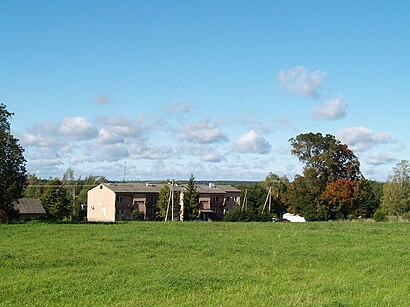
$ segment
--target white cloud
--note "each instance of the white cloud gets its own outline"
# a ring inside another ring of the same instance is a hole
[[[241,153],[249,153],[268,154],[271,150],[271,146],[263,137],[253,130],[250,130],[250,131],[240,137],[239,139],[234,145],[235,150]]]
[[[103,105],[110,104],[112,101],[111,97],[109,95],[105,94],[100,94],[96,96],[95,96],[94,100],[96,104]]]
[[[172,158],[175,154],[175,153],[172,147],[167,145],[161,146],[143,145],[141,146],[137,144],[134,144],[130,146],[130,150],[131,156],[132,158],[141,159],[157,160]]]
[[[180,131],[180,138],[189,142],[194,143],[206,144],[224,142],[228,141],[227,135],[219,128],[217,124],[208,119],[183,127]]]
[[[344,100],[342,95],[337,96],[339,97],[326,99],[326,100],[322,106],[316,108],[313,113],[315,118],[327,120],[333,120],[340,119],[344,118],[347,114],[347,110],[349,106],[347,102],[345,101]]]
[[[142,128],[138,120],[134,121],[124,117],[118,116],[106,116],[98,118],[98,123],[102,126],[99,130],[98,137],[98,143],[107,145],[126,142],[127,139],[143,138]]]
[[[395,161],[397,161],[398,160],[393,157],[392,157],[390,153],[384,152],[375,152],[377,153],[372,153],[368,158],[366,162],[370,165],[379,165],[390,164]]]
[[[193,107],[184,99],[174,99],[169,103],[165,105],[161,108],[162,110],[163,111],[167,113],[173,113],[182,114],[187,113],[192,110]]]
[[[205,154],[201,157],[201,160],[205,162],[220,162],[224,160],[224,157],[220,154],[218,152],[212,151]]]
[[[70,138],[77,140],[88,140],[93,138],[98,135],[98,129],[83,117],[73,117],[71,118],[65,118],[62,122],[59,127],[59,131],[64,135]]]
[[[28,132],[18,137],[20,141],[23,146],[30,146],[45,147],[49,147],[55,144],[55,140],[54,137],[49,136],[45,135],[36,134],[32,132]]]
[[[102,146],[99,151],[98,159],[101,161],[107,161],[112,162],[121,160],[129,157],[130,155],[128,148],[119,144],[112,144],[114,145],[110,145]]]
[[[315,98],[319,97],[318,91],[321,86],[322,81],[326,75],[326,73],[317,70],[310,73],[306,67],[302,66],[295,66],[297,67],[287,70],[281,70],[278,76],[279,84],[280,89],[287,93],[299,96]]]
[[[336,134],[337,138],[348,145],[352,150],[359,151],[364,151],[372,148],[378,145],[382,145],[392,143],[396,141],[386,132],[375,132],[366,127],[359,126],[355,127],[346,128],[339,130]]]

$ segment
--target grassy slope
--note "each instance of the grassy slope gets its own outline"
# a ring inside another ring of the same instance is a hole
[[[410,306],[410,223],[307,223],[303,224],[275,223],[165,223],[134,222],[124,224],[96,225],[44,224],[0,225],[0,305],[39,305],[168,305],[191,306],[195,305],[228,306],[279,306]]]

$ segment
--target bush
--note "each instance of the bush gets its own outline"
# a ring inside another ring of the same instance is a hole
[[[264,213],[256,212],[252,210],[243,210],[238,209],[234,210],[228,211],[224,217],[224,221],[229,222],[266,222],[271,221],[271,214],[267,213]]]
[[[373,217],[376,222],[381,222],[386,221],[387,217],[387,212],[384,210],[380,208],[376,210]]]
[[[4,210],[0,210],[0,223],[8,222],[6,221],[8,220],[6,212]]]
[[[410,220],[410,210],[409,212],[403,213],[401,216],[402,218],[406,220]]]
[[[144,213],[138,210],[134,210],[132,213],[132,220],[135,221],[143,221],[144,219]]]

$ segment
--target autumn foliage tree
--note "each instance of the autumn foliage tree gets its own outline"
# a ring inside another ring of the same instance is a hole
[[[328,184],[321,196],[321,202],[323,211],[328,219],[332,219],[354,217],[358,216],[367,217],[372,213],[367,206],[367,201],[370,197],[371,192],[370,187],[365,180],[359,180],[339,179]]]
[[[293,182],[289,185],[288,191],[284,197],[288,210],[302,215],[311,220],[334,219],[339,215],[346,216],[349,212],[349,208],[355,203],[354,198],[360,196],[353,191],[358,188],[358,183],[364,178],[360,171],[360,163],[358,159],[345,143],[344,145],[332,135],[328,134],[324,136],[320,133],[308,133],[306,134],[301,134],[289,140],[292,147],[291,152],[298,157],[299,160],[305,164],[303,174],[303,176],[297,176]]]

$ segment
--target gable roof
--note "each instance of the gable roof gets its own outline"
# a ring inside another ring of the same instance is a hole
[[[102,183],[103,186],[111,190],[116,193],[159,193],[163,187],[168,184],[156,183],[145,183],[140,182],[136,183]],[[174,187],[177,188],[179,187]]]
[[[162,183],[146,183],[138,182],[136,183],[102,183],[96,187],[101,185],[107,188],[116,193],[159,193],[163,187],[168,184]],[[207,185],[203,184],[197,184],[196,187],[198,193],[205,194],[225,194],[231,192],[240,192],[240,190],[233,187],[229,185],[214,185],[211,187]],[[187,184],[183,184],[174,186],[174,190],[183,192],[186,188]]]
[[[20,212],[20,214],[46,214],[45,210],[39,199],[29,198],[22,198],[17,200],[14,204],[14,208]]]

